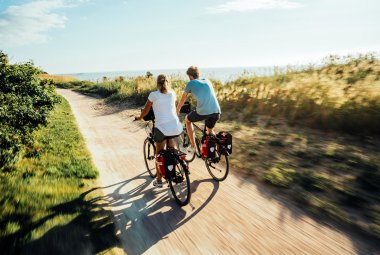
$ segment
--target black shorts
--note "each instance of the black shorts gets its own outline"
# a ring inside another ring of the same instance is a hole
[[[179,136],[180,134],[179,135],[171,136],[165,136],[159,129],[155,127],[153,131],[153,137],[154,141],[160,143],[167,139],[171,139]]]
[[[220,113],[215,113],[207,115],[200,115],[195,111],[197,110],[192,110],[187,116],[188,120],[191,122],[196,122],[205,120],[205,123],[206,127],[211,129],[215,127],[216,122],[218,121],[220,117]]]

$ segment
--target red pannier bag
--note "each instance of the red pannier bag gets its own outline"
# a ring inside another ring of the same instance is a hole
[[[225,131],[220,131],[216,136],[218,140],[218,149],[221,154],[225,154],[228,155],[232,154],[232,135],[229,133]]]
[[[175,158],[174,155],[167,150],[161,150],[158,154],[157,160],[159,168],[159,170],[164,178],[167,179],[168,179],[175,176],[175,168],[177,163]]]
[[[216,140],[214,136],[206,135],[204,135],[201,141],[202,145],[202,150],[201,150],[203,158],[215,158],[216,154]]]

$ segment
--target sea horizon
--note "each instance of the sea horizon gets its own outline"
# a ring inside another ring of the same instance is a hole
[[[82,72],[74,73],[54,74],[61,76],[71,76],[76,78],[80,80],[87,80],[97,82],[102,81],[104,77],[111,80],[121,76],[126,78],[130,78],[138,76],[145,76],[149,72],[155,76],[160,74],[164,74],[173,77],[187,79],[186,72],[187,68],[180,68],[176,69],[152,69],[124,71],[116,71],[94,72]],[[278,68],[282,69],[284,67],[266,66],[252,66],[250,67],[228,67],[206,68],[200,68],[201,76],[205,78],[219,80],[224,83],[235,79],[242,76],[266,76],[273,75],[275,69]]]

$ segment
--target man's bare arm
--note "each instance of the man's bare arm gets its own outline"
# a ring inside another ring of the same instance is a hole
[[[177,115],[181,114],[180,113],[180,110],[184,103],[187,97],[188,93],[184,92],[183,92],[182,96],[177,106],[176,112],[177,110]]]

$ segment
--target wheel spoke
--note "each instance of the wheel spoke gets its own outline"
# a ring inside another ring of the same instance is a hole
[[[217,154],[218,160],[216,160],[216,162],[211,161],[210,159],[206,159],[205,162],[207,169],[210,174],[215,180],[222,181],[227,177],[229,170],[229,165],[228,158],[226,155],[222,155],[218,153]]]
[[[181,164],[177,164],[176,169],[176,176],[170,179],[169,180],[169,184],[173,195],[178,204],[182,205],[180,206],[186,205],[189,201],[191,196],[190,189],[190,183],[189,176],[185,172],[180,165]]]

